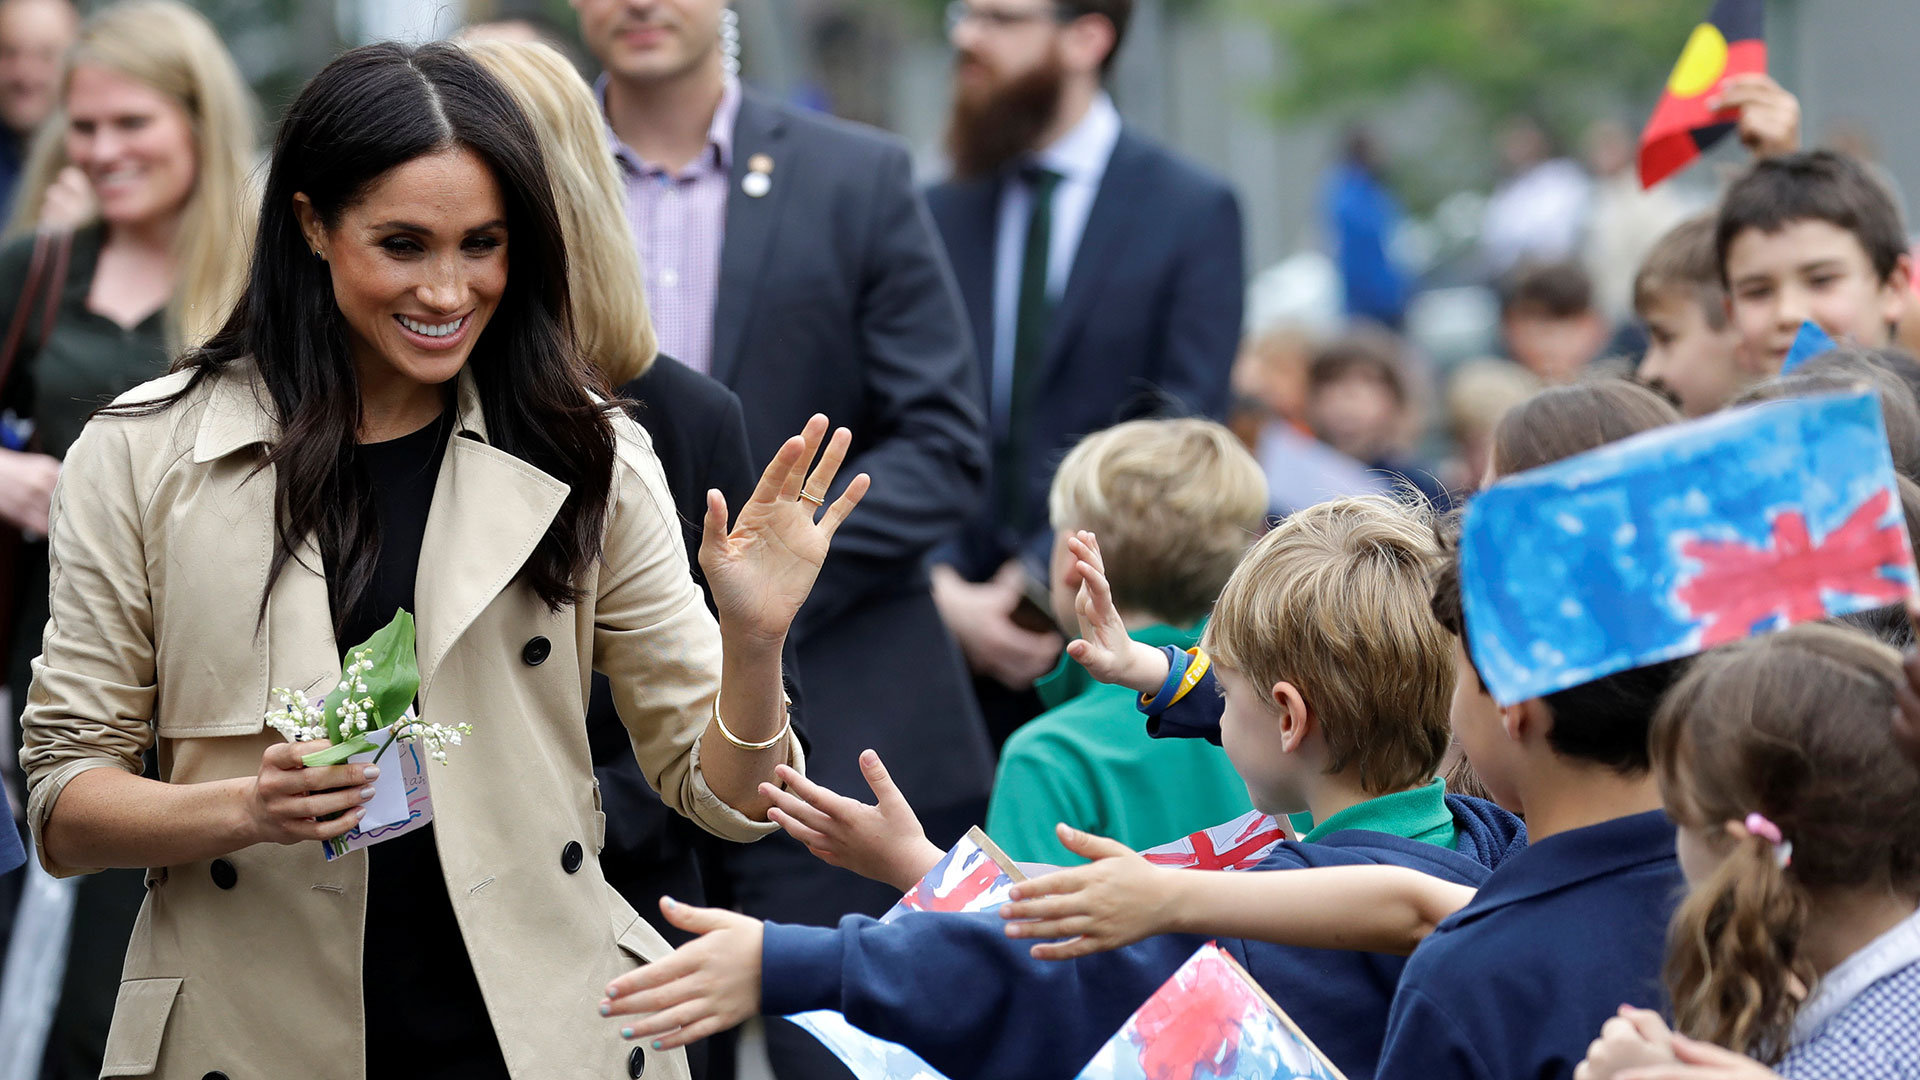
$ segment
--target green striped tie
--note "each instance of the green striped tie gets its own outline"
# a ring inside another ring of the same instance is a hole
[[[1023,254],[1018,296],[1008,421],[996,463],[996,490],[1000,521],[1004,527],[1021,533],[1026,530],[1026,453],[1035,384],[1044,355],[1054,306],[1047,289],[1053,212],[1053,197],[1064,176],[1040,166],[1030,166],[1022,173],[1031,190],[1032,201]]]

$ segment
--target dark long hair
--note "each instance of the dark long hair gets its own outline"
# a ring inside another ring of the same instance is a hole
[[[326,264],[312,257],[295,212],[294,195],[304,192],[328,229],[386,172],[421,156],[455,147],[472,152],[489,167],[501,190],[507,214],[509,274],[499,308],[473,347],[467,366],[475,381],[490,443],[569,485],[571,492],[520,576],[554,610],[580,599],[579,579],[598,556],[616,454],[608,412],[587,390],[598,378],[576,353],[569,315],[566,257],[548,176],[532,127],[497,80],[458,47],[383,43],[346,51],[315,76],[293,103],[278,134],[264,195],[258,239],[245,291],[223,329],[181,364],[195,373],[179,396],[122,412],[165,410],[206,379],[249,357],[257,366],[282,430],[264,461],[275,469],[276,542],[267,592],[307,536],[314,535],[330,569],[328,588],[336,632],[372,580],[380,542],[366,474],[355,458],[362,403],[344,320],[335,300]]]

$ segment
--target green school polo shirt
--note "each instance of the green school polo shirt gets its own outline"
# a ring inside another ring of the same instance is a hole
[[[1437,778],[1420,787],[1371,799],[1338,812],[1303,834],[1301,840],[1314,843],[1330,833],[1345,830],[1364,830],[1380,832],[1451,849],[1456,847],[1457,829],[1452,812],[1445,802],[1444,779]]]
[[[1085,862],[1060,845],[1053,831],[1057,822],[1113,838],[1137,850],[1165,843],[1245,814],[1252,808],[1244,784],[1221,749],[1199,739],[1156,740],[1147,735],[1133,690],[1090,682],[1086,689],[1014,732],[1003,751],[988,811],[986,831],[1014,860],[1069,865]],[[1183,629],[1157,624],[1133,632],[1134,639],[1151,646],[1189,648],[1198,642],[1202,627]],[[1070,684],[1086,675],[1070,662],[1073,671],[1057,671],[1051,681]]]

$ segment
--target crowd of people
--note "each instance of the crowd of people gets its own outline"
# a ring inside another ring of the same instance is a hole
[[[1801,143],[1798,101],[1765,75],[1720,90],[1753,162],[1695,214],[1630,191],[1621,134],[1595,143],[1596,179],[1516,126],[1475,260],[1498,291],[1500,356],[1441,369],[1420,355],[1378,147],[1356,132],[1325,191],[1345,319],[1334,329],[1249,317],[1241,210],[1229,184],[1135,130],[1103,87],[1131,22],[1131,0],[955,0],[948,178],[922,189],[899,139],[765,96],[739,79],[737,21],[724,0],[572,0],[593,80],[526,23],[473,25],[452,42],[348,49],[301,89],[261,155],[255,103],[216,29],[181,0],[113,0],[82,20],[69,0],[0,0],[0,511],[0,591],[12,712],[0,770],[30,864],[0,878],[0,1077],[738,1077],[737,1026],[756,1016],[780,1080],[833,1080],[847,1068],[787,1015],[831,1008],[957,1079],[1071,1077],[1203,940],[1217,939],[1348,1078],[1920,1077],[1920,666],[1905,605],[1808,625],[1499,705],[1475,665],[1454,521],[1476,490],[1605,445],[1750,403],[1865,387],[1878,399],[1912,537],[1920,528],[1920,304],[1898,197],[1870,165]],[[262,721],[272,694],[323,695],[396,609],[416,617],[419,716],[472,731],[446,765],[425,769],[426,821],[333,858],[382,787],[379,762],[318,763]],[[1000,912],[875,920],[976,824],[1018,862],[1044,865]],[[1252,873],[1164,869],[1134,853],[1256,811],[1286,820],[1291,837]],[[1805,322],[1842,347],[1781,373]]]

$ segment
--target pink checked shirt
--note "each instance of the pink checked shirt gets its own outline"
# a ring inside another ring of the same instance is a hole
[[[609,130],[609,135],[627,186],[629,219],[645,275],[649,308],[662,352],[706,374],[711,370],[715,305],[717,298],[734,129],[741,97],[739,82],[729,75],[708,132],[708,150],[675,175],[642,159]],[[604,111],[606,84],[604,75],[595,86]]]

